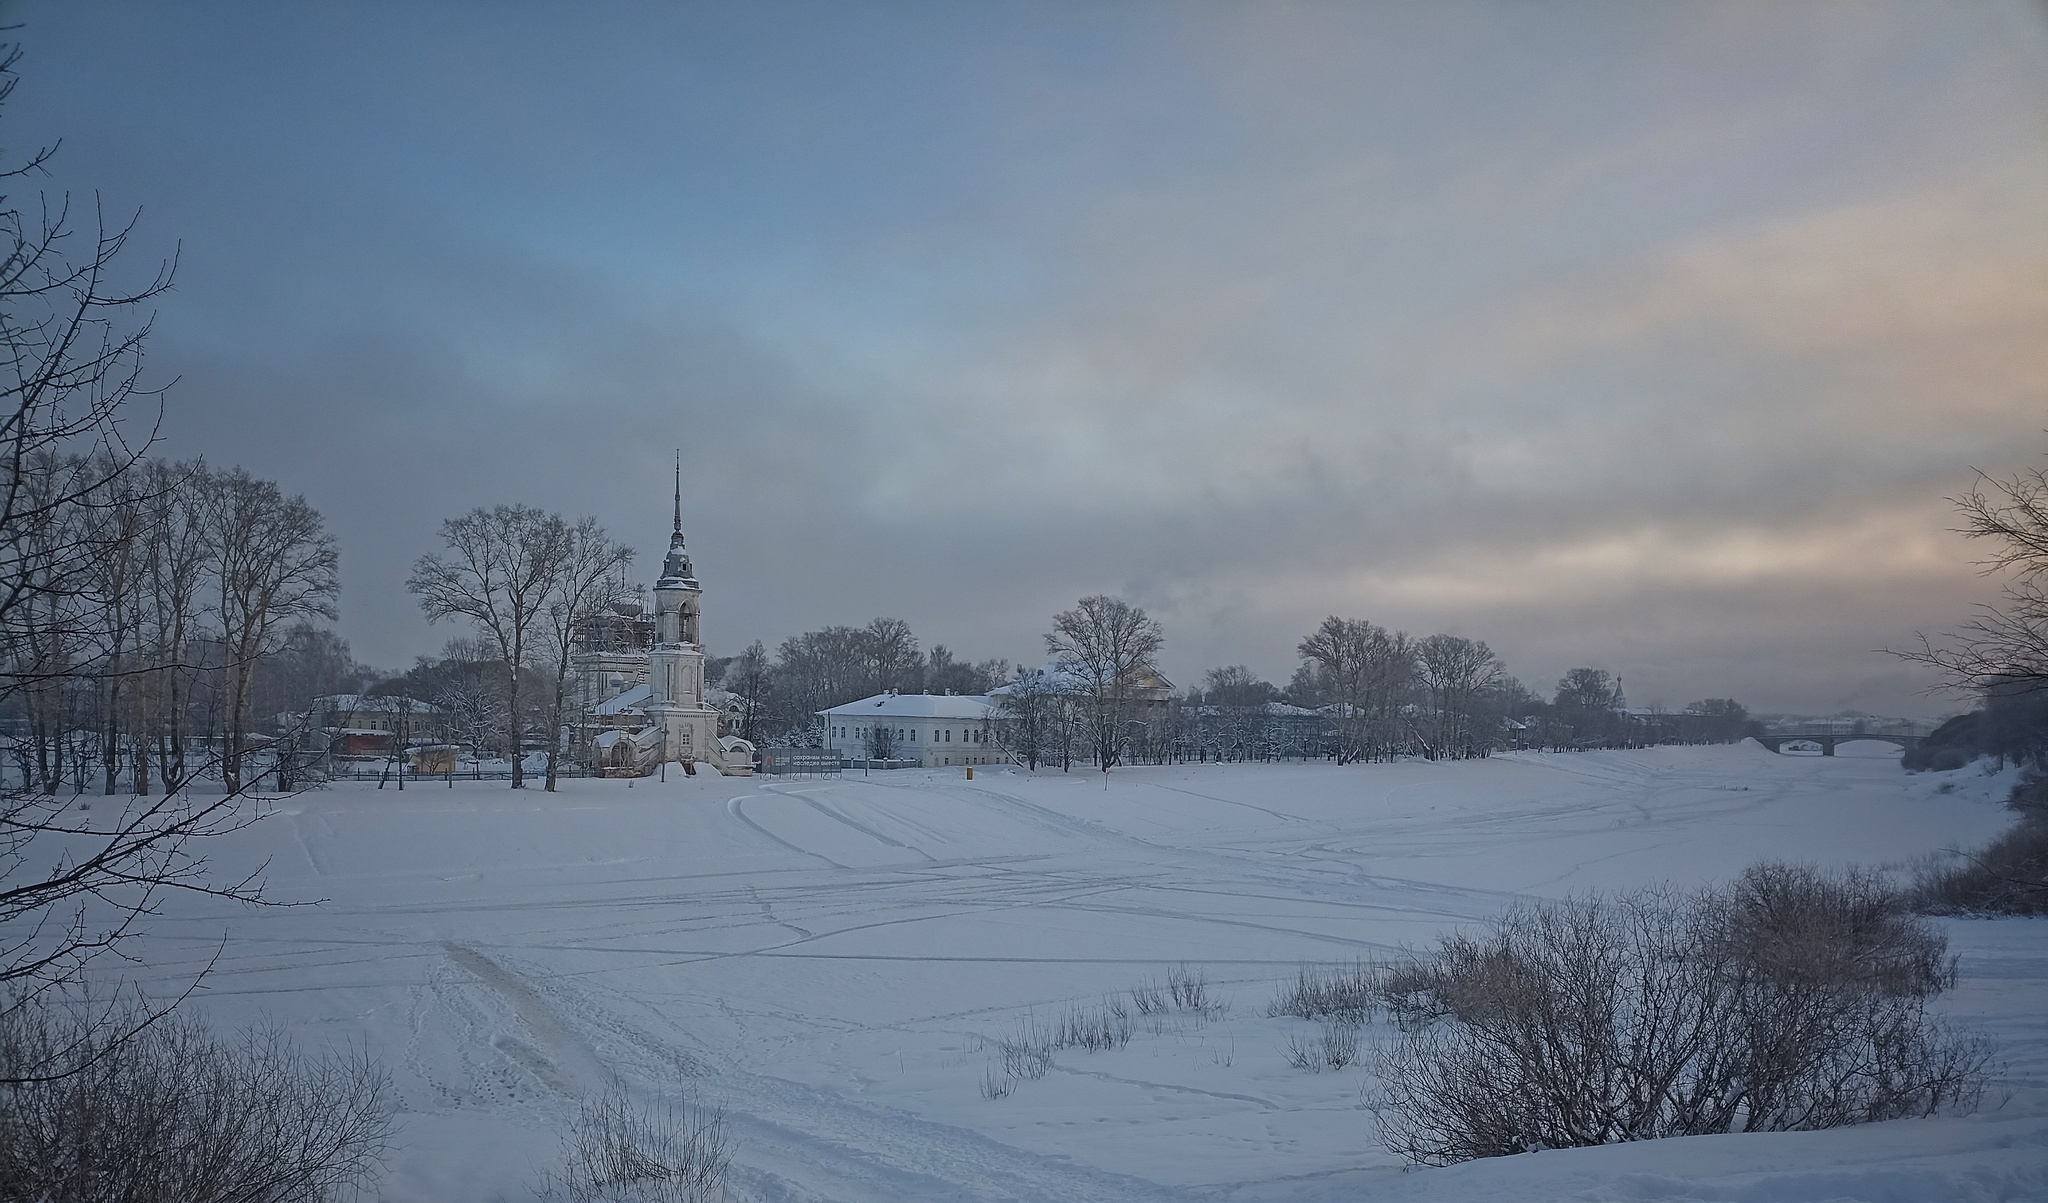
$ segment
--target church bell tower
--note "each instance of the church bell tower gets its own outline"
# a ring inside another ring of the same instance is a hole
[[[671,761],[707,760],[717,758],[718,713],[704,704],[704,655],[700,644],[701,586],[695,577],[686,548],[681,518],[680,455],[678,451],[672,533],[661,576],[654,584],[656,641],[649,654],[650,697],[646,708],[650,719],[664,729],[663,759]]]

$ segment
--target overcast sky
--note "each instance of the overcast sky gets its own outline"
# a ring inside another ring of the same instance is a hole
[[[1943,498],[2048,453],[2048,12],[2039,4],[480,4],[111,4],[7,4],[26,48],[0,137],[10,154],[62,137],[49,187],[142,213],[133,266],[182,246],[177,290],[160,304],[149,364],[170,391],[164,450],[270,475],[320,508],[343,547],[342,629],[362,659],[399,667],[457,632],[426,625],[402,582],[447,515],[506,501],[595,516],[657,568],[668,527],[671,449],[683,448],[685,523],[702,580],[710,651],[890,614],[967,657],[1037,658],[1050,616],[1086,593],[1119,593],[1162,620],[1174,679],[1236,661],[1284,682],[1300,637],[1327,613],[1486,639],[1540,692],[1578,663],[1619,672],[1634,704],[1734,695],[1755,709],[1935,714],[1955,707],[1878,650],[1957,622],[1987,596]]]

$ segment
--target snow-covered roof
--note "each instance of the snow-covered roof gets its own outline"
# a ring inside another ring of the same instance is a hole
[[[617,715],[644,705],[651,698],[651,684],[643,683],[634,686],[611,698],[592,706],[592,713],[598,715]]]
[[[876,717],[899,718],[928,718],[977,721],[990,717],[993,711],[991,697],[984,695],[945,695],[885,693],[817,712],[822,715],[854,719]]]
[[[415,713],[441,713],[442,708],[432,703],[416,699],[407,699],[392,695],[339,694],[314,698],[314,709],[332,712],[395,713],[405,710]]]
[[[1035,668],[1021,671],[1021,679],[992,689],[992,696],[1015,694],[1019,685],[1028,685],[1032,691],[1043,694],[1078,694],[1088,692],[1087,681],[1076,664],[1069,661],[1055,659]]]
[[[1326,714],[1327,709],[1308,708],[1277,701],[1269,701],[1263,705],[1263,711],[1270,715],[1288,717],[1319,716]]]

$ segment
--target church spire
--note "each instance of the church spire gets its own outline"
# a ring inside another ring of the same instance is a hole
[[[680,449],[676,451],[674,514],[670,547],[664,562],[661,579],[656,582],[656,589],[668,587],[696,587],[689,557],[685,549],[685,537],[682,529],[681,504]]]

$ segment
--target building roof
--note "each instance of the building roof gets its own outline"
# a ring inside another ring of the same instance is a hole
[[[651,698],[651,685],[642,682],[613,697],[597,704],[592,707],[592,713],[598,715],[616,715],[643,706]]]
[[[821,715],[852,719],[881,717],[894,718],[927,718],[976,721],[990,717],[993,711],[992,699],[985,695],[945,695],[885,693],[817,712]]]
[[[444,713],[443,708],[430,702],[391,695],[338,694],[314,698],[314,709],[330,712],[398,713],[403,710],[416,714],[429,714]]]

